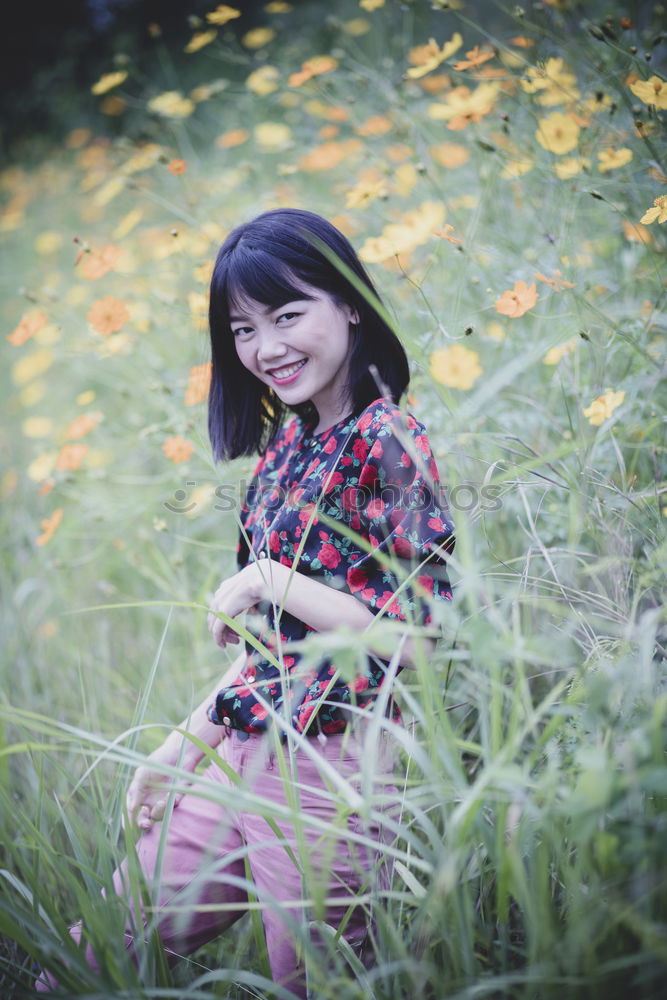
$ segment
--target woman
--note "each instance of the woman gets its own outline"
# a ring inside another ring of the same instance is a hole
[[[404,349],[384,319],[376,290],[347,239],[323,218],[306,211],[279,208],[234,229],[220,249],[213,272],[210,301],[212,377],[209,401],[209,431],[215,460],[260,453],[241,513],[237,572],[221,583],[212,600],[207,626],[220,647],[239,642],[240,616],[262,623],[257,635],[247,632],[244,651],[181,728],[220,752],[221,765],[210,764],[204,779],[226,788],[225,805],[194,792],[175,797],[167,829],[162,821],[167,801],[164,765],[179,765],[192,772],[204,755],[198,745],[175,730],[131,780],[126,807],[143,832],[136,849],[144,874],[153,881],[160,852],[160,880],[156,892],[159,932],[168,954],[190,952],[243,915],[249,888],[260,900],[272,980],[297,998],[308,994],[304,954],[314,948],[311,977],[327,965],[325,923],[343,936],[358,956],[368,963],[368,889],[387,885],[382,846],[388,835],[378,818],[385,809],[388,828],[396,798],[389,735],[401,716],[390,695],[391,676],[429,653],[434,641],[418,626],[431,625],[432,601],[452,599],[444,565],[453,537],[424,427],[397,407],[410,379]],[[400,623],[391,660],[376,626],[364,636],[365,662],[352,664],[343,644],[317,638],[340,627],[363,634],[381,618]],[[369,790],[379,807],[367,817],[358,807]],[[126,865],[113,876],[117,893],[127,892]],[[268,800],[278,808],[273,826],[261,804]],[[233,808],[231,790],[240,778],[239,803]]]

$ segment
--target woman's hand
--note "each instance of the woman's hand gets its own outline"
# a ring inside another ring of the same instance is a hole
[[[178,757],[166,741],[147,758],[148,763],[137,768],[126,793],[126,804],[128,816],[135,821],[141,830],[148,830],[156,822],[163,818],[173,778],[152,766],[158,764],[176,765]],[[183,798],[183,792],[174,795],[174,806]],[[182,766],[188,767],[185,760]]]
[[[222,612],[230,618],[235,618],[254,607],[260,599],[263,581],[256,563],[250,563],[240,571],[222,582],[214,594],[210,604],[211,612]],[[224,647],[228,644],[236,644],[240,641],[237,633],[213,613],[208,614],[208,628],[218,645]]]

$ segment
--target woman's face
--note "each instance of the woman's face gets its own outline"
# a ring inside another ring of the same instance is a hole
[[[315,287],[303,285],[304,293],[313,298],[296,299],[275,310],[253,300],[244,300],[231,308],[230,323],[239,360],[254,376],[273,389],[282,402],[291,406],[310,401],[317,409],[319,420],[316,431],[325,429],[346,416],[350,401],[342,398],[342,389],[347,379],[350,342],[350,322],[359,322],[356,312],[348,305],[341,305],[329,294]]]

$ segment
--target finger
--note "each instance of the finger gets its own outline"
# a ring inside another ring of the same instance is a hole
[[[152,821],[150,817],[149,807],[144,805],[139,810],[136,821],[139,828],[145,830],[151,829]]]
[[[150,811],[150,819],[154,821],[158,821],[162,820],[165,812],[166,806],[166,801],[160,798],[153,806]]]

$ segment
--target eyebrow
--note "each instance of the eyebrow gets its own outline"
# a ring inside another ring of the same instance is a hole
[[[262,310],[265,316],[271,313],[276,311],[293,302],[305,301],[301,299],[289,299],[282,303],[274,306],[268,305]],[[230,314],[229,319],[230,322],[236,322],[249,319],[249,317],[245,315]]]

